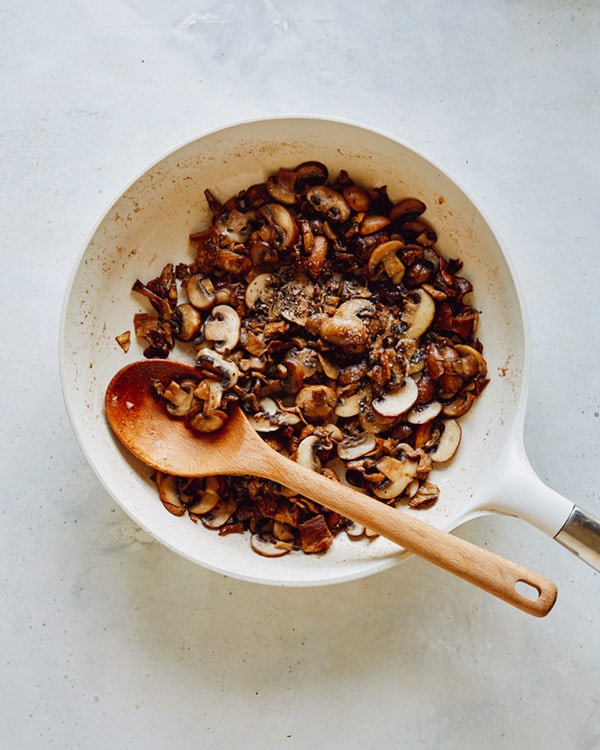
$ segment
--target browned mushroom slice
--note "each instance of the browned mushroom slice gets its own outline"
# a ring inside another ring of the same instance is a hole
[[[213,510],[219,501],[221,496],[220,485],[220,479],[216,476],[206,478],[204,487],[198,492],[195,495],[188,505],[188,514],[195,520],[204,514]]]
[[[382,499],[392,499],[400,495],[406,488],[415,476],[417,472],[419,461],[405,454],[402,459],[395,458],[390,456],[385,456],[378,461],[376,465],[379,470],[385,475],[386,479],[381,485],[373,490],[375,495]]]
[[[221,238],[233,243],[244,243],[249,237],[251,229],[250,219],[250,215],[235,208],[229,210],[225,210],[218,215],[214,225]]]
[[[345,187],[342,192],[344,198],[352,210],[358,213],[364,213],[369,210],[371,203],[371,199],[368,192],[359,186],[354,184],[352,184]]]
[[[482,354],[478,350],[471,346],[464,344],[455,344],[455,349],[461,359],[468,358],[475,360],[477,364],[477,372],[484,377],[487,375],[487,364]]]
[[[155,480],[157,485],[160,499],[166,509],[172,514],[176,516],[182,516],[186,509],[180,494],[178,486],[178,478],[174,476],[157,472],[155,476]]]
[[[415,198],[409,197],[401,200],[393,206],[390,212],[390,217],[392,221],[406,221],[414,219],[422,214],[426,211],[426,204]]]
[[[218,529],[225,525],[225,524],[236,510],[237,504],[232,498],[223,498],[214,506],[212,510],[204,514],[201,518],[201,520],[204,526],[211,529]]]
[[[205,348],[201,348],[196,357],[196,364],[199,369],[206,372],[211,375],[217,375],[224,388],[230,388],[236,385],[238,381],[240,373],[236,363],[230,359],[226,358],[219,353],[211,349]]]
[[[320,462],[317,457],[316,450],[319,444],[319,438],[313,434],[305,438],[300,442],[296,451],[295,458],[296,462],[313,471],[318,471],[320,467]]]
[[[350,216],[351,212],[350,207],[342,195],[332,188],[325,185],[319,185],[311,187],[307,190],[306,195],[307,200],[317,212],[326,216],[329,220],[345,222]]]
[[[430,507],[437,502],[440,494],[440,488],[432,482],[421,482],[419,485],[415,493],[410,498],[408,504],[411,508],[425,509]]]
[[[250,542],[252,550],[260,555],[271,558],[280,557],[289,553],[294,548],[292,543],[265,536],[259,533],[251,534]]]
[[[427,403],[415,405],[408,413],[406,419],[412,424],[423,424],[436,418],[442,412],[442,405],[439,401],[435,400]]]
[[[281,168],[276,175],[272,175],[267,179],[266,188],[270,196],[275,200],[285,204],[292,205],[296,202],[296,182],[298,178],[298,173],[294,170],[290,170]]]
[[[465,415],[470,409],[474,402],[476,397],[475,394],[469,391],[461,391],[449,402],[443,405],[442,412],[445,416],[456,419]]]
[[[174,315],[176,337],[182,341],[190,341],[197,336],[201,326],[202,318],[197,308],[189,303],[181,303],[176,309]]]
[[[307,420],[322,423],[329,420],[337,403],[337,395],[333,389],[324,385],[310,385],[302,388],[297,395],[295,400],[296,406],[298,406]]]
[[[209,433],[218,431],[225,423],[228,417],[226,412],[218,409],[210,412],[202,410],[195,412],[190,412],[186,415],[187,423],[190,428],[200,433]]]
[[[185,289],[190,303],[196,308],[200,310],[207,310],[214,304],[216,298],[214,285],[210,278],[201,274],[197,273],[190,276],[185,284]]]
[[[275,247],[284,249],[290,247],[296,242],[299,237],[299,229],[290,211],[284,206],[278,203],[270,203],[261,207],[258,212],[267,222],[272,231],[270,239]]]
[[[167,320],[171,318],[173,308],[170,300],[165,296],[161,296],[151,289],[150,286],[144,284],[137,278],[132,287],[132,291],[146,297],[150,302],[152,306],[163,319]]]
[[[404,334],[407,337],[417,339],[427,331],[433,322],[436,312],[436,308],[434,300],[423,288],[414,291],[407,298],[401,318],[408,326]]]
[[[329,246],[327,238],[323,235],[315,236],[306,261],[306,267],[309,274],[313,279],[317,279],[320,275],[327,257]]]
[[[411,220],[404,222],[401,226],[401,234],[409,241],[427,247],[433,247],[437,240],[436,232],[427,224],[421,220]]]
[[[372,394],[372,389],[367,386],[359,388],[352,387],[338,389],[338,401],[335,409],[335,413],[338,417],[347,418],[356,416],[363,411],[363,407],[371,402]]]
[[[166,401],[166,407],[167,411],[170,415],[179,417],[184,416],[190,411],[194,400],[194,391],[197,384],[191,380],[185,380],[180,384],[173,380],[161,395]]]
[[[377,447],[377,441],[373,432],[364,432],[354,436],[349,436],[343,439],[337,446],[337,454],[343,460],[354,460],[370,453]]]
[[[245,301],[247,308],[251,310],[260,302],[265,304],[269,304],[273,301],[276,288],[280,285],[280,279],[276,274],[268,273],[261,273],[254,277],[247,286],[245,292]]]
[[[219,353],[223,354],[231,352],[237,345],[240,337],[241,323],[239,315],[231,306],[222,304],[214,307],[211,312],[204,325],[204,336],[207,341],[213,342],[214,349]]]
[[[202,402],[205,411],[211,412],[221,407],[223,395],[223,386],[220,381],[210,378],[206,378],[197,384],[193,392],[194,398]]]
[[[448,419],[443,422],[441,434],[437,443],[433,450],[429,452],[430,459],[435,463],[443,463],[449,461],[455,454],[461,441],[462,430],[459,423],[453,419]]]
[[[328,169],[323,163],[316,161],[305,161],[298,165],[295,169],[299,186],[320,184],[325,183],[328,177]]]
[[[407,377],[400,388],[388,391],[382,394],[372,401],[372,407],[380,416],[387,417],[396,417],[408,411],[413,405],[417,399],[418,395],[418,388],[415,380],[411,377]]]
[[[374,234],[383,230],[391,223],[389,217],[376,214],[369,214],[363,218],[359,226],[359,234],[364,235],[369,235]]]
[[[300,417],[293,411],[286,409],[282,409],[278,403],[273,399],[269,397],[263,397],[259,402],[259,407],[256,412],[248,416],[248,420],[255,430],[260,433],[265,433],[274,432],[285,426],[294,425],[300,423]]]
[[[367,266],[370,274],[375,278],[383,269],[394,284],[398,284],[402,281],[405,271],[405,266],[398,256],[398,253],[406,246],[400,240],[390,240],[377,245],[373,250],[369,258]]]

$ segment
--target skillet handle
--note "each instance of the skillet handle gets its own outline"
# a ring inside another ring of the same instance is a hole
[[[567,520],[554,539],[589,565],[595,570],[600,572],[600,520],[574,505],[572,510]]]

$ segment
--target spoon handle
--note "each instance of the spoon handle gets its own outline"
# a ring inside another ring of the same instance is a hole
[[[260,470],[256,467],[254,472],[271,477],[282,476],[287,487],[370,529],[420,557],[473,584],[529,614],[540,617],[545,616],[554,605],[558,590],[552,581],[515,563],[381,502],[329,479],[273,452],[269,452]]]

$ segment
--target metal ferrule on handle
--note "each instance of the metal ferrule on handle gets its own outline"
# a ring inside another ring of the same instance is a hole
[[[563,546],[579,557],[594,569],[600,572],[600,521],[578,507],[574,506],[572,511],[564,525],[554,538]]]

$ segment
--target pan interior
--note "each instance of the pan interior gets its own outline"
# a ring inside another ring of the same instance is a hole
[[[342,534],[325,557],[290,555],[275,560],[262,558],[251,552],[246,539],[233,535],[223,538],[186,519],[169,515],[160,504],[147,469],[126,454],[114,440],[104,419],[103,400],[106,386],[117,369],[143,356],[135,340],[125,355],[114,338],[130,328],[134,313],[142,308],[131,292],[133,280],[155,277],[167,261],[190,262],[189,234],[202,228],[210,220],[202,193],[207,187],[222,200],[280,168],[313,159],[326,163],[332,173],[345,168],[356,181],[386,186],[392,199],[413,195],[428,204],[427,217],[438,233],[438,250],[447,257],[461,257],[465,275],[475,284],[473,303],[481,313],[479,331],[489,368],[490,384],[470,414],[462,420],[463,438],[459,452],[448,467],[431,475],[441,488],[441,499],[432,510],[418,512],[419,516],[442,528],[453,529],[478,508],[477,490],[489,466],[498,460],[507,428],[515,418],[520,398],[525,352],[522,313],[509,265],[490,226],[470,198],[436,167],[412,150],[384,136],[347,123],[309,118],[281,118],[240,124],[202,137],[171,152],[132,183],[101,220],[80,258],[71,279],[63,311],[60,356],[64,397],[78,440],[104,487],[137,524],[176,552],[207,567],[243,579],[283,585],[321,584],[364,576],[396,563],[401,558],[396,547],[382,538],[370,543],[348,541]]]

